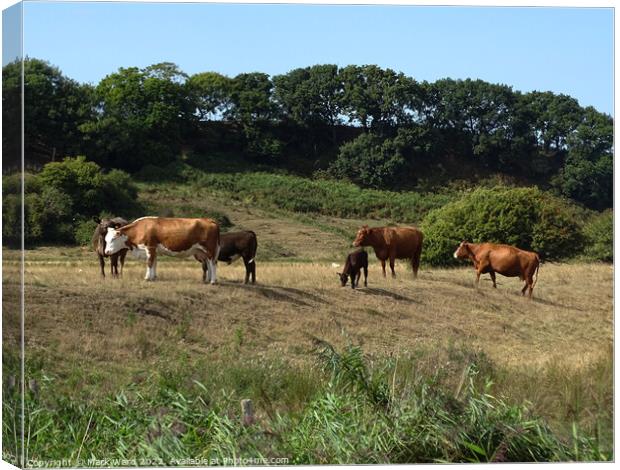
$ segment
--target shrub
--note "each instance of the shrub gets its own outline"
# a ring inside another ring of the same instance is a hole
[[[78,223],[75,229],[74,234],[76,243],[82,246],[90,246],[92,239],[93,234],[95,229],[97,225],[92,219],[87,219]]]
[[[535,188],[518,188],[497,187],[489,189],[478,189],[443,207],[430,212],[424,220],[422,226],[425,237],[423,256],[426,262],[436,265],[448,265],[456,263],[451,255],[462,240],[473,242],[491,242],[511,244],[523,249],[537,251],[542,258],[555,259],[574,255],[582,248],[582,238],[577,220],[576,210],[560,199],[545,193]]]
[[[21,241],[21,196],[17,194],[9,194],[3,196],[2,211],[2,235],[3,243],[12,247],[16,247],[20,245]]]
[[[30,242],[47,241],[57,243],[72,243],[74,240],[72,222],[72,200],[67,194],[53,187],[46,187],[39,193],[34,193],[28,194],[25,198],[26,213],[25,222],[26,226],[25,233],[26,241]]]
[[[68,195],[73,203],[73,210],[76,215],[88,217],[98,214],[103,208],[116,212],[128,212],[134,209],[137,191],[128,174],[120,170],[113,170],[107,174],[103,174],[100,167],[94,162],[86,161],[85,156],[75,158],[67,158],[60,162],[53,162],[45,165],[38,177],[45,186],[54,188]]]
[[[88,244],[94,228],[90,222],[79,222],[103,213],[127,216],[138,211],[137,196],[137,189],[126,172],[113,170],[106,174],[102,173],[101,168],[95,163],[86,161],[84,156],[46,164],[38,175],[25,174],[25,243],[32,244],[44,242],[61,243],[77,243]],[[20,211],[21,191],[20,174],[15,174],[4,178],[3,183],[4,208],[3,221],[3,235],[7,243],[14,245],[18,244],[20,239]]]
[[[337,158],[329,168],[330,173],[339,178],[345,178],[363,186],[377,188],[381,188],[393,183],[395,178],[405,168],[405,160],[402,154],[402,148],[396,139],[383,139],[370,133],[364,133],[353,140],[342,145]]]
[[[584,253],[590,259],[608,262],[613,262],[613,211],[609,210],[591,217],[586,223],[583,230],[586,241],[586,245]]]

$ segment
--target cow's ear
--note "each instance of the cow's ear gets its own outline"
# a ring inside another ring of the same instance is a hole
[[[95,223],[99,224],[101,223],[101,219],[99,217],[93,216],[92,219]]]
[[[337,274],[339,277],[343,275],[341,273],[337,273]]]

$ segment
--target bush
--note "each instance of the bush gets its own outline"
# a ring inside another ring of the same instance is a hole
[[[75,229],[74,234],[76,243],[82,246],[90,246],[92,240],[93,234],[97,225],[92,219],[87,219],[78,223]]]
[[[613,211],[609,210],[590,218],[585,225],[583,230],[586,242],[584,253],[590,259],[608,262],[613,262]]]
[[[562,200],[545,193],[535,188],[518,188],[496,187],[491,189],[478,189],[443,207],[430,212],[424,220],[422,226],[425,237],[423,257],[426,262],[435,265],[448,265],[455,264],[452,254],[461,241],[503,243],[517,246],[523,249],[536,251],[542,258],[553,259],[574,256],[582,247],[583,241],[577,219],[577,211]]]
[[[137,196],[137,189],[126,172],[113,170],[106,174],[102,173],[101,168],[95,163],[86,161],[84,156],[46,164],[38,175],[25,174],[25,243],[32,244],[44,242],[59,243],[85,243],[87,229],[82,221],[103,213],[127,216],[138,211]],[[3,235],[7,243],[14,245],[19,244],[20,236],[20,210],[21,193],[20,174],[5,177],[3,187],[4,204],[3,225]]]
[[[25,235],[27,242],[32,242],[45,241],[57,243],[71,243],[74,241],[72,221],[72,200],[68,195],[57,189],[52,187],[45,187],[40,194],[34,193],[28,194],[25,198],[26,213],[25,224],[26,224]]]
[[[329,172],[338,178],[345,178],[366,187],[382,188],[393,184],[396,177],[404,168],[406,163],[402,154],[403,148],[396,139],[383,139],[372,134],[364,133],[353,140],[342,145],[337,158],[329,168]]]
[[[21,196],[17,194],[9,194],[3,196],[2,211],[2,234],[3,244],[13,247],[18,247],[21,242]]]

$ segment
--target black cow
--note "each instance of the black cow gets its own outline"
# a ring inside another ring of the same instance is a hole
[[[351,287],[354,289],[359,283],[362,268],[363,268],[365,277],[364,286],[367,287],[368,265],[368,254],[363,250],[351,253],[347,256],[344,268],[342,273],[338,273],[343,288],[345,286],[349,277],[351,278]]]
[[[245,281],[247,285],[251,274],[253,284],[256,280],[256,266],[255,259],[257,248],[257,239],[256,234],[252,231],[241,231],[220,234],[220,250],[218,260],[230,264],[240,257],[243,258],[246,270]],[[202,260],[203,280],[206,279],[208,270],[207,263]]]
[[[110,256],[105,254],[105,236],[109,227],[116,228],[129,224],[126,220],[120,217],[112,218],[108,218],[100,219],[94,216],[93,220],[98,224],[94,232],[91,242],[94,250],[98,256],[101,270],[102,277],[105,277],[105,262],[104,258]],[[117,253],[110,255],[111,261],[111,273],[112,277],[119,277],[118,263],[119,257],[121,266],[120,274],[122,275],[122,272],[126,255],[128,250],[124,249]]]

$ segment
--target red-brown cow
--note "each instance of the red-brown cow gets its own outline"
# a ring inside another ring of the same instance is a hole
[[[145,250],[147,255],[147,265],[146,280],[156,280],[156,257],[158,252],[168,255],[183,257],[195,256],[198,260],[205,260],[209,265],[209,277],[212,284],[216,282],[216,263],[220,249],[220,230],[217,222],[207,218],[174,218],[144,217],[117,229],[109,228],[105,239],[106,243],[105,254],[110,255],[124,249],[134,250],[138,249]]]
[[[463,241],[454,253],[454,258],[465,259],[470,259],[473,263],[477,273],[476,282],[478,286],[479,280],[481,274],[489,273],[493,282],[493,287],[496,288],[496,281],[495,272],[507,277],[518,277],[522,280],[525,280],[525,286],[521,290],[523,296],[529,287],[529,296],[531,299],[534,286],[538,277],[538,272],[540,261],[538,254],[520,249],[510,245],[487,243],[474,244]],[[536,281],[533,278],[536,273]]]
[[[353,246],[371,246],[374,250],[377,257],[381,262],[384,277],[386,276],[385,263],[388,258],[389,259],[392,276],[395,277],[394,265],[395,259],[410,259],[414,277],[416,277],[419,267],[423,241],[423,234],[419,229],[412,227],[378,227],[370,228],[365,224],[357,233]]]

